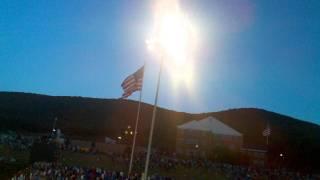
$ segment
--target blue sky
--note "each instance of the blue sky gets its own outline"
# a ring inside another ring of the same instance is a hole
[[[219,0],[183,0],[180,4],[198,29],[201,41],[195,63],[195,77],[192,91],[182,84],[177,87],[173,85],[168,72],[164,71],[162,78],[159,101],[160,106],[178,111],[195,112],[205,112],[244,107],[254,107],[266,109],[320,124],[320,1],[314,0],[304,1],[296,0],[271,0],[265,1],[229,0],[225,1]],[[1,0],[0,5],[0,91],[21,91],[53,95],[82,96],[105,98],[119,98],[122,93],[120,85],[125,77],[136,70],[145,62],[147,64],[143,94],[143,102],[153,103],[155,93],[156,77],[160,65],[146,48],[145,41],[152,24],[151,1],[110,1],[83,1],[76,0],[60,1],[23,1]],[[129,98],[138,99],[137,93]]]

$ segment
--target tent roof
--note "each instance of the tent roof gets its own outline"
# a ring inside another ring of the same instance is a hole
[[[180,129],[188,129],[193,130],[208,131],[213,133],[214,134],[230,135],[235,136],[242,136],[242,134],[230,127],[215,118],[211,116],[201,120],[194,120],[178,126],[176,126]]]

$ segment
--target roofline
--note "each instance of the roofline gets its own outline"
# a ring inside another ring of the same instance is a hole
[[[210,118],[214,119],[218,121],[229,128],[230,128],[237,133],[239,134],[235,135],[233,134],[231,135],[237,136],[242,136],[244,135],[237,130],[233,128],[221,121],[217,118],[212,116],[206,116],[208,117],[198,120],[192,120],[188,122],[181,124],[177,126],[176,127],[180,129],[183,128],[180,126],[194,122],[194,121],[197,122],[204,120],[208,118]],[[204,130],[200,130],[198,131],[203,131],[210,132],[214,134],[226,135],[230,135],[231,134],[229,134],[213,133],[212,131],[208,130],[209,131]],[[196,130],[198,129],[193,129]]]
[[[243,137],[243,134],[237,131],[236,132],[240,134],[225,134],[212,132],[211,130],[203,130],[188,128],[184,128],[177,126],[178,129],[188,130],[203,131],[208,132],[212,134],[222,135],[235,136],[239,136]]]

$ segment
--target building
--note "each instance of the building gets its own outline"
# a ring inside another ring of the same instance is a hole
[[[225,124],[213,117],[208,117],[201,120],[194,120],[181,125],[177,126],[176,149],[178,154],[191,155],[201,156],[206,157],[216,146],[222,147],[222,146],[235,151],[240,151],[242,147],[243,141],[242,134]]]
[[[250,146],[252,147],[245,147],[241,149],[242,154],[246,156],[248,159],[248,163],[253,166],[258,166],[262,167],[266,165],[267,157],[267,151],[266,147],[254,147]]]

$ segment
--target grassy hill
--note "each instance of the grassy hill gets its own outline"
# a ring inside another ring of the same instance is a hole
[[[103,139],[104,136],[116,137],[129,125],[133,127],[136,116],[137,106],[137,102],[128,100],[87,98],[79,97],[66,97],[52,96],[24,93],[0,92],[0,128],[31,132],[48,132],[52,127],[54,117],[58,117],[57,126],[67,135],[96,140]],[[159,108],[156,120],[154,138],[154,145],[163,148],[174,149],[175,145],[176,130],[176,126],[183,123],[191,120],[204,118],[210,115],[216,117],[225,123],[243,134],[245,146],[256,147],[260,147],[265,145],[265,139],[262,135],[262,131],[265,127],[268,120],[270,122],[272,131],[269,148],[270,158],[276,159],[280,153],[284,153],[286,158],[286,163],[295,166],[314,168],[320,168],[316,160],[320,158],[320,126],[283,115],[261,109],[249,108],[245,108],[199,114],[193,114],[173,111],[161,108]],[[138,138],[138,142],[141,146],[146,144],[149,131],[152,109],[151,105],[143,103]]]

